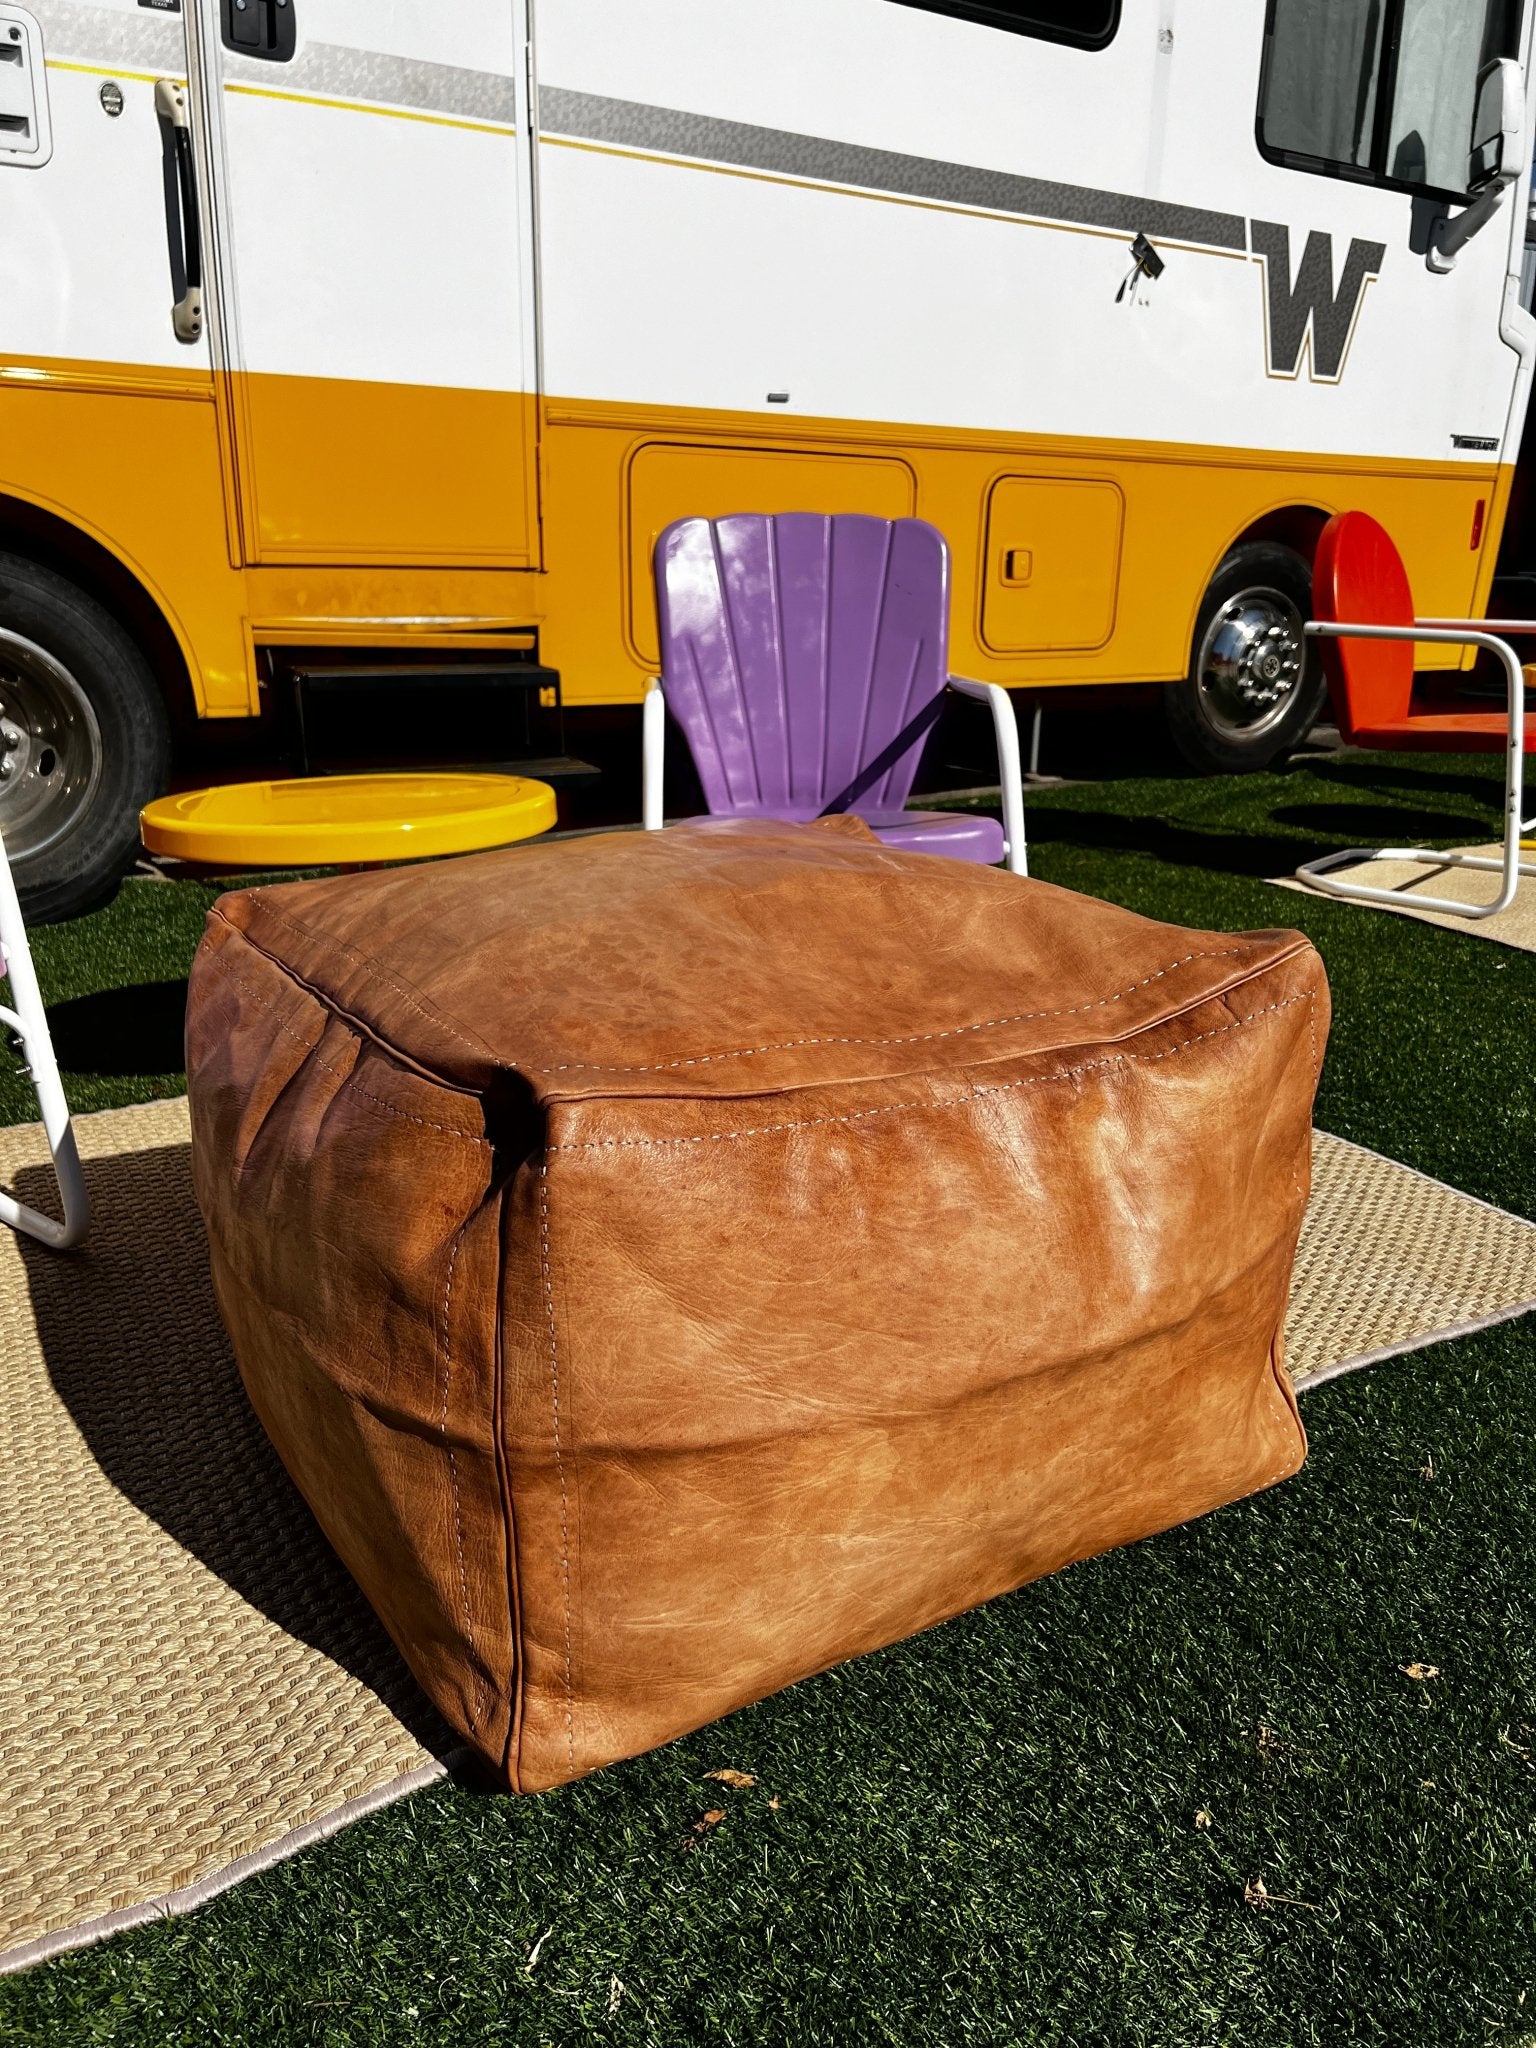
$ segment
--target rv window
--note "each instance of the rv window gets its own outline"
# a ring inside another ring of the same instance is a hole
[[[1491,58],[1516,54],[1520,0],[1318,0],[1271,0],[1258,124],[1260,147],[1267,156],[1299,168],[1364,178],[1399,188],[1461,197],[1469,183],[1471,131],[1478,74]]]
[[[913,6],[1038,38],[1096,49],[1104,47],[1112,40],[1119,22],[1120,0],[897,0],[897,4]]]

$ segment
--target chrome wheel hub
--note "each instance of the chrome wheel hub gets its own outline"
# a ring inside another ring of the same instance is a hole
[[[20,635],[0,627],[0,829],[8,855],[15,861],[39,854],[64,835],[94,794],[102,769],[102,740],[94,709],[79,683],[50,652]]]
[[[1283,718],[1302,679],[1306,653],[1302,617],[1285,593],[1266,588],[1241,592],[1221,607],[1209,624],[1199,651],[1196,672],[1202,705],[1208,722],[1220,733],[1247,740],[1273,727]]]

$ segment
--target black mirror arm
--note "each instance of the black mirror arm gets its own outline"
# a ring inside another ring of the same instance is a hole
[[[1426,257],[1427,265],[1432,271],[1445,272],[1453,268],[1457,254],[1487,223],[1498,209],[1506,188],[1502,182],[1486,186],[1456,217],[1441,216],[1431,229]]]

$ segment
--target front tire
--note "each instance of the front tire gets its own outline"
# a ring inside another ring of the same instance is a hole
[[[1164,689],[1165,716],[1175,744],[1188,763],[1206,773],[1238,773],[1262,770],[1300,744],[1316,720],[1327,693],[1318,653],[1301,630],[1311,614],[1312,586],[1310,564],[1292,549],[1273,543],[1249,543],[1230,551],[1214,574],[1197,616],[1188,676]]]
[[[108,894],[137,852],[139,809],[164,789],[171,760],[167,712],[142,651],[108,611],[71,581],[23,557],[0,553],[0,834],[13,869],[24,913],[32,922],[60,919],[89,908]]]

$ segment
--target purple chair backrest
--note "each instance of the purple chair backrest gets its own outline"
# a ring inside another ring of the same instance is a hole
[[[683,519],[664,530],[654,551],[666,702],[688,740],[711,813],[821,805],[837,796],[946,684],[949,556],[941,534],[924,520],[791,513]],[[859,801],[861,808],[901,808],[910,789],[922,748],[916,743]]]

